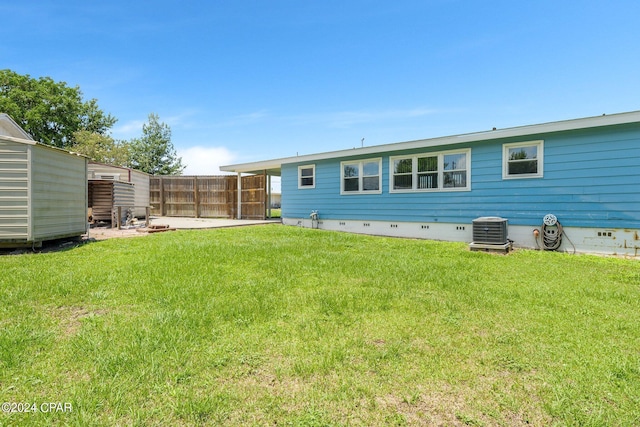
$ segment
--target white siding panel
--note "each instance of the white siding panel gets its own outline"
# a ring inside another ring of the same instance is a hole
[[[64,236],[81,235],[86,231],[87,218],[86,159],[60,151],[39,146],[35,146],[33,151],[31,167],[32,181],[32,231],[34,240],[45,240]]]
[[[0,242],[11,240],[27,240],[29,229],[28,215],[28,145],[7,141],[0,140]]]
[[[135,195],[135,217],[143,217],[146,215],[146,211],[145,207],[150,206],[150,176],[146,173],[135,170],[131,170],[131,182],[135,185],[134,189]]]
[[[114,206],[117,207],[117,206],[130,207],[134,206],[135,197],[134,192],[134,186],[129,183],[116,182],[114,185]]]
[[[135,196],[134,185],[130,183],[118,182],[114,182],[113,192],[114,208],[121,206],[122,208],[122,218],[120,219],[123,223],[126,222],[127,216],[127,210],[132,209],[135,204]]]

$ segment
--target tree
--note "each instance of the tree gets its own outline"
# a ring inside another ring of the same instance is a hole
[[[75,144],[68,150],[83,154],[97,162],[109,164],[117,166],[127,166],[129,163],[130,151],[129,143],[125,141],[116,141],[110,136],[86,130],[82,130],[74,133]]]
[[[81,89],[77,86],[71,88],[64,82],[56,82],[49,77],[32,78],[28,75],[21,75],[9,70],[0,70],[0,111],[8,114],[36,140],[42,143],[62,148],[67,148],[75,144],[74,133],[83,130],[105,135],[117,120],[109,114],[105,114],[98,106],[96,100],[83,101]]]
[[[148,123],[143,126],[143,134],[141,138],[130,140],[130,161],[129,166],[135,169],[154,175],[180,175],[185,167],[182,163],[182,158],[178,157],[171,141],[171,129],[166,123],[160,123],[158,115],[151,113],[148,117]]]

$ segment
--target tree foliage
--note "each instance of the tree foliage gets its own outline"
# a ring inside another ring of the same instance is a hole
[[[99,108],[95,99],[84,101],[79,86],[70,87],[64,82],[56,82],[49,77],[33,78],[28,75],[21,75],[8,69],[0,70],[0,111],[8,114],[38,142],[62,148],[68,148],[75,144],[74,132],[85,131],[105,135],[115,123],[116,119]]]
[[[135,169],[154,175],[177,175],[181,174],[185,167],[182,163],[182,158],[178,157],[171,141],[171,128],[166,124],[160,122],[157,114],[151,113],[148,117],[148,123],[143,126],[143,134],[141,138],[134,139],[130,141],[130,157],[129,166]]]
[[[117,120],[99,108],[96,99],[84,100],[79,86],[70,87],[64,82],[56,82],[49,77],[33,78],[28,75],[21,75],[8,69],[0,70],[0,111],[9,115],[38,142],[81,153],[98,162],[134,168],[151,174],[162,175],[179,175],[185,168],[180,157],[178,157],[171,141],[171,130],[168,125],[159,121],[158,115],[152,113],[148,117],[148,123],[144,125],[142,137],[126,141],[116,141],[108,133]]]
[[[75,143],[69,150],[80,153],[85,155],[97,162],[109,164],[117,166],[128,166],[130,154],[129,143],[126,141],[116,141],[111,136],[85,130],[74,132],[74,137]]]

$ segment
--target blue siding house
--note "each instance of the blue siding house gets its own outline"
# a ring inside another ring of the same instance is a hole
[[[482,217],[499,217],[508,220],[508,236],[515,246],[532,248],[544,247],[543,218],[550,213],[560,222],[562,234],[559,250],[639,256],[640,245],[640,111],[474,133],[226,166],[222,170],[244,173],[263,173],[282,176],[282,220],[284,224],[380,235],[469,242],[473,242],[473,220]]]

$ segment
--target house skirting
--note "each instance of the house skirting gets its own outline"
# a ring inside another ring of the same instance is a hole
[[[314,220],[307,218],[283,218],[282,223],[286,225],[363,234],[397,237],[449,241],[472,243],[473,237],[473,225],[469,223],[411,222],[387,221],[345,220],[322,219]],[[640,258],[640,229],[598,228],[576,227],[565,227],[561,245],[557,251],[568,252],[603,254]],[[534,230],[541,231],[542,222],[538,225],[508,225],[508,238],[513,241],[513,247],[535,249],[542,247],[541,237],[535,238]]]

